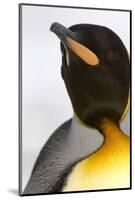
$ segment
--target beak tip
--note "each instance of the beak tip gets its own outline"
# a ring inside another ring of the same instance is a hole
[[[55,32],[56,29],[59,24],[60,23],[55,22],[53,23],[52,23],[50,27],[50,31]]]
[[[56,22],[55,22],[53,23],[52,23],[50,27],[50,31],[56,34],[58,38],[62,41],[65,41],[65,38],[66,34],[65,33],[67,29],[62,25],[60,23]]]
[[[74,37],[74,33],[64,26],[57,22],[53,22],[55,23],[52,23],[50,27],[50,31],[54,33],[55,35],[56,33],[56,35],[61,41],[62,42],[65,44],[66,44],[67,37],[75,38]]]

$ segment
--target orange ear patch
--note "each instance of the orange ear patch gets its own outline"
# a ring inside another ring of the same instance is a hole
[[[67,46],[78,56],[86,63],[90,65],[94,65],[93,66],[98,64],[99,62],[99,60],[97,56],[93,52],[83,45],[76,41],[68,37],[67,40]]]

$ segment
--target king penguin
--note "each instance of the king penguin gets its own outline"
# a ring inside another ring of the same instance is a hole
[[[74,113],[74,118],[69,120],[60,126],[51,136],[47,142],[43,147],[39,155],[35,164],[29,180],[24,190],[23,194],[36,194],[81,191],[107,189],[130,188],[130,138],[121,130],[120,123],[124,118],[129,108],[130,96],[130,65],[128,53],[123,43],[117,34],[108,28],[100,25],[86,24],[78,24],[67,28],[58,23],[52,23],[50,30],[57,35],[61,42],[62,61],[61,74],[71,101]]]

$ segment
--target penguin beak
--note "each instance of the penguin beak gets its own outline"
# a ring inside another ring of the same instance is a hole
[[[69,48],[78,56],[86,63],[89,65],[93,65],[94,66],[98,64],[99,64],[99,60],[95,53],[94,53],[82,44],[77,41],[77,39],[76,34],[67,28],[60,24],[55,22],[51,25],[50,30],[55,33],[64,45],[67,49],[67,47]]]
[[[51,31],[55,33],[64,45],[65,47],[65,45],[68,46],[67,39],[67,38],[71,38],[75,39],[75,33],[74,33],[70,30],[62,25],[56,22],[57,23],[53,23],[50,28]]]

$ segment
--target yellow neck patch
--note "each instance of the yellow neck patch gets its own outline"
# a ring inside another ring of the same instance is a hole
[[[73,169],[71,173],[67,179],[66,185],[64,186],[63,191],[74,191],[87,190],[106,189],[121,188],[125,188],[130,187],[130,142],[129,137],[125,135],[122,131],[111,122],[105,120],[103,123],[101,128],[103,132],[105,137],[105,141],[101,148],[96,152],[87,158],[78,163]]]

